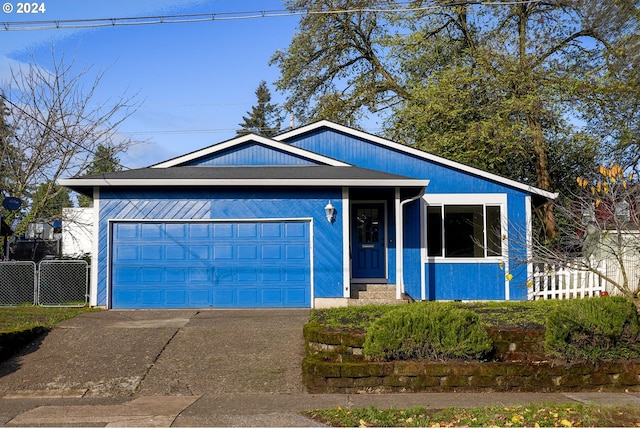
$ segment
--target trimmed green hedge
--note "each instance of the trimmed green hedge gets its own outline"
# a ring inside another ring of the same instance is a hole
[[[613,360],[621,358],[640,359],[640,320],[635,306],[631,300],[625,297],[614,296],[610,297],[575,300],[567,300],[560,306],[551,311],[547,317],[545,338],[546,344],[546,350],[549,355],[571,362],[584,360],[591,362]]]
[[[492,342],[485,329],[479,323],[477,314],[472,311],[447,303],[428,302],[403,306],[387,313],[376,321],[367,329],[364,346],[364,353],[367,358],[376,361],[385,361],[419,359],[441,360],[446,359],[481,359],[492,350]]]

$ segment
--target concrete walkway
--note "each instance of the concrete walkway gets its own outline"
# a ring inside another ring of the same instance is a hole
[[[63,323],[22,353],[0,365],[0,424],[9,426],[314,426],[314,422],[299,415],[302,410],[342,406],[346,408],[373,406],[398,408],[417,406],[435,408],[538,403],[568,403],[572,402],[640,405],[640,394],[622,393],[558,393],[546,394],[524,393],[473,393],[378,394],[356,395],[328,394],[316,395],[306,393],[302,384],[300,362],[304,349],[302,327],[308,316],[308,310],[225,310],[181,311],[106,311],[86,314]]]

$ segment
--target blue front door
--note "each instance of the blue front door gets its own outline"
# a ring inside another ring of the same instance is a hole
[[[352,278],[361,279],[384,279],[386,276],[386,267],[384,213],[384,204],[380,203],[359,203],[353,205],[352,214]]]

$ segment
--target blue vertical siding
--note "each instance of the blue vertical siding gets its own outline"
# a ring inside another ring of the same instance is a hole
[[[510,299],[515,300],[525,300],[528,298],[527,275],[527,266],[523,261],[527,260],[527,252],[526,233],[527,229],[526,208],[526,198],[523,196],[509,193],[507,202],[511,208],[509,212],[509,234],[510,238],[509,248],[510,254],[509,273],[514,277],[510,282]]]
[[[200,158],[187,163],[183,166],[248,166],[269,165],[288,166],[315,165],[318,163],[308,159],[297,156],[256,143],[247,143]]]
[[[425,279],[428,300],[505,300],[505,273],[498,263],[426,263],[425,268]]]
[[[420,201],[415,201],[408,204],[404,207],[403,218],[403,245],[404,249],[403,256],[403,263],[405,292],[415,300],[421,300],[421,258],[422,254],[421,249],[421,231],[420,208]]]
[[[174,189],[165,190],[135,191],[112,189],[102,189],[100,199],[100,213],[98,263],[98,305],[107,305],[108,232],[108,219],[169,220],[177,219],[186,220],[227,219],[277,219],[313,218],[314,297],[343,297],[343,274],[342,219],[338,214],[334,223],[329,223],[325,218],[324,207],[329,199],[341,213],[341,188],[320,189],[280,190],[220,189],[215,190],[195,189]]]
[[[499,183],[483,178],[437,163],[364,140],[336,132],[324,130],[310,133],[286,141],[293,146],[316,152],[359,167],[387,172],[413,178],[431,180],[426,192],[440,194],[471,193],[518,193],[524,196],[524,193]]]

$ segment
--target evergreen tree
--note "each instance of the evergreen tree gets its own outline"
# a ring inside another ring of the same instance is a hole
[[[71,207],[72,203],[70,198],[68,189],[64,187],[51,182],[47,182],[38,186],[32,198],[30,211],[26,218],[26,223],[31,223],[43,219],[50,220],[62,218],[62,208]]]
[[[257,99],[257,105],[253,106],[250,112],[247,112],[247,116],[243,116],[244,123],[239,124],[242,128],[236,131],[238,135],[244,135],[250,133],[254,133],[261,136],[270,137],[276,135],[280,129],[282,121],[280,110],[277,105],[271,103],[271,95],[267,83],[263,79],[259,85],[255,92]]]
[[[87,175],[94,175],[121,171],[122,167],[120,163],[120,159],[116,156],[116,150],[112,147],[110,147],[100,144],[97,148],[92,162],[86,171]],[[87,207],[91,206],[92,198],[84,195],[78,195],[78,202],[81,207]]]

